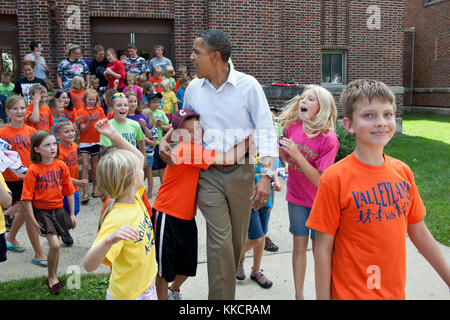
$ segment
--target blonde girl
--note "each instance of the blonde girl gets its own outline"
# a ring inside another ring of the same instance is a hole
[[[157,300],[154,282],[156,277],[157,269],[155,254],[153,228],[150,216],[141,198],[144,191],[143,171],[144,157],[135,147],[128,142],[113,128],[106,119],[98,122],[95,126],[99,133],[109,138],[119,147],[105,153],[99,163],[97,170],[99,189],[110,198],[100,219],[98,235],[84,259],[84,267],[89,272],[96,270],[101,263],[113,267],[106,296],[106,300]]]
[[[337,115],[337,109],[332,95],[325,89],[316,85],[308,85],[300,96],[296,96],[287,103],[279,117],[279,122],[285,137],[280,140],[280,157],[288,163],[288,175],[286,199],[288,203],[288,208],[290,223],[289,231],[293,234],[293,254],[292,261],[296,299],[304,299],[303,291],[306,268],[306,252],[308,245],[308,236],[311,236],[313,248],[315,236],[314,231],[305,226],[316,194],[319,180],[323,171],[333,164],[339,145],[334,129]]]
[[[74,108],[78,113],[80,111],[79,110],[83,108],[83,97],[85,92],[84,89],[85,83],[83,78],[79,76],[75,76],[72,80],[70,86],[70,93],[72,101]]]
[[[74,212],[74,197],[75,189],[73,185],[68,167],[65,163],[57,158],[59,155],[59,150],[56,138],[51,131],[43,130],[39,130],[31,136],[30,159],[33,162],[28,169],[23,182],[22,200],[27,218],[41,235],[46,237],[48,241],[49,250],[47,254],[48,276],[46,283],[50,291],[54,294],[59,294],[65,284],[57,278],[57,273],[59,258],[60,241],[59,237],[76,227],[76,220]],[[68,216],[63,207],[63,200],[66,195],[70,212]]]
[[[173,88],[168,79],[166,79],[161,82],[162,91],[161,93],[163,97],[162,99],[163,109],[170,122],[172,117],[172,116],[178,109],[178,98],[177,100],[176,95],[172,90]]]
[[[82,179],[89,179],[89,163],[91,166],[91,176],[93,184],[92,191],[92,197],[98,197],[96,177],[95,173],[99,155],[101,151],[100,142],[100,134],[95,130],[94,126],[97,121],[101,119],[106,118],[103,110],[100,101],[97,91],[93,89],[87,89],[83,97],[83,103],[84,107],[78,112],[79,115],[76,122],[79,127],[80,137],[80,152],[82,160]],[[86,185],[82,187],[83,194],[80,202],[84,205],[88,203],[89,199],[88,186]]]

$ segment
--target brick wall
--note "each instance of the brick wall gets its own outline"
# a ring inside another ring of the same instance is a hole
[[[405,28],[415,27],[413,88],[450,88],[450,31],[449,27],[450,5],[450,1],[438,1],[425,6],[423,0],[408,0],[405,11]],[[412,105],[440,107],[450,107],[450,93],[413,93]],[[406,46],[404,50],[410,50],[410,47]]]
[[[363,77],[369,77],[381,80],[392,86],[403,86],[403,19],[404,1],[398,0],[338,0],[334,1],[278,0],[230,0],[226,1],[212,0],[134,0],[130,1],[110,0],[5,0],[0,3],[0,14],[13,14],[18,13],[21,57],[29,51],[28,45],[32,38],[41,40],[45,49],[44,54],[52,71],[51,78],[55,78],[57,64],[65,57],[64,48],[71,41],[83,46],[85,57],[91,57],[91,36],[90,19],[97,17],[133,18],[148,19],[167,19],[173,21],[173,62],[175,66],[185,63],[192,70],[190,56],[194,39],[199,31],[209,28],[220,28],[229,34],[233,47],[232,58],[236,69],[253,75],[264,85],[291,78],[299,84],[321,83],[321,51],[328,49],[341,49],[347,51],[347,81]],[[366,25],[369,16],[366,11],[370,5],[377,5],[381,12],[381,30],[369,30]],[[80,28],[76,30],[67,27],[69,4],[80,7]]]

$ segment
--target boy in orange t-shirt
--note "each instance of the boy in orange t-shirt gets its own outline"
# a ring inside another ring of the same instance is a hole
[[[202,148],[202,141],[203,131],[199,119],[199,115],[190,110],[178,110],[173,116],[172,122],[173,132],[172,137],[180,133],[179,142],[174,152],[177,164],[173,166],[168,165],[165,171],[163,182],[153,205],[154,215],[155,242],[159,269],[156,281],[157,294],[160,300],[172,299],[179,295],[180,287],[189,276],[195,276],[197,264],[197,229],[195,219],[197,209],[196,202],[196,193],[199,175],[201,169],[205,170],[212,164],[236,163],[238,159],[242,158],[248,146],[248,139],[244,141],[224,154]],[[173,282],[169,289],[168,282]]]
[[[413,172],[406,164],[385,154],[383,149],[393,136],[396,128],[395,115],[395,96],[385,83],[369,80],[356,80],[348,85],[342,94],[340,103],[344,110],[343,127],[356,137],[356,147],[353,153],[330,167],[323,173],[319,183],[318,191],[306,226],[316,230],[315,253],[315,262],[316,292],[317,299],[362,299],[366,300],[379,299],[405,299],[406,265],[406,235],[410,239],[446,283],[450,286],[450,269],[437,244],[424,222],[426,211],[414,180]]]
[[[76,217],[80,210],[79,193],[79,186],[83,187],[88,185],[88,179],[79,179],[78,157],[77,153],[78,147],[76,143],[74,142],[76,135],[75,125],[69,120],[63,120],[54,125],[54,130],[56,137],[60,140],[59,149],[60,153],[58,158],[64,162],[68,166],[73,185],[75,186],[74,201],[74,213]],[[69,232],[60,236],[63,243],[69,246],[73,245],[73,240]],[[69,204],[66,196],[64,197],[63,204],[64,204],[63,208],[69,213]]]
[[[152,83],[158,93],[161,93],[162,91],[161,83],[164,79],[162,76],[162,69],[160,66],[156,66],[153,70],[153,75],[148,81]]]
[[[27,105],[27,111],[25,124],[32,127],[37,130],[51,130],[51,127],[54,125],[52,113],[49,107],[45,105],[47,98],[47,91],[45,87],[39,84],[31,86],[29,93],[33,102]]]

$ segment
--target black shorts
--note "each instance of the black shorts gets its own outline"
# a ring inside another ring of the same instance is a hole
[[[198,234],[195,219],[189,220],[184,220],[153,210],[154,224],[156,259],[158,263],[158,274],[168,282],[174,281],[177,274],[191,277],[196,275],[197,263],[198,240],[197,236]]]
[[[95,144],[89,147],[84,147],[79,149],[80,153],[87,153],[91,156],[95,156],[100,154],[101,152],[101,148],[100,144]]]
[[[11,192],[12,196],[12,205],[21,200],[22,191],[23,187],[23,180],[18,180],[20,181],[5,181],[7,185]]]
[[[156,145],[154,150],[154,154],[153,158],[154,158],[152,169],[155,170],[162,169],[166,168],[167,164],[160,158],[159,153],[159,145],[160,144]]]
[[[7,249],[6,238],[5,233],[1,233],[0,236],[0,262],[5,262],[7,259]]]

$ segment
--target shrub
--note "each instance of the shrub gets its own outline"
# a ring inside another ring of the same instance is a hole
[[[336,156],[335,161],[336,162],[344,158],[348,155],[352,153],[354,151],[356,142],[354,136],[348,132],[340,125],[339,124],[336,128],[336,134],[339,141],[339,149]]]

